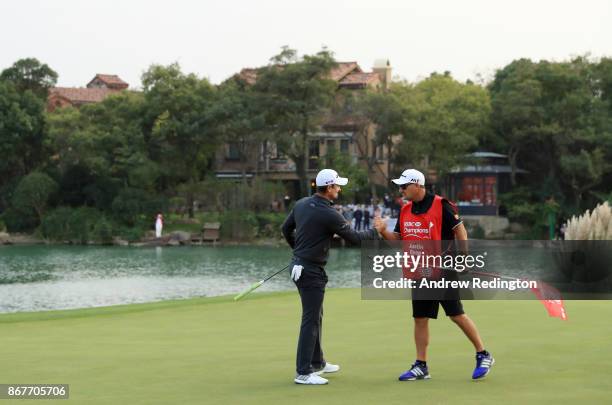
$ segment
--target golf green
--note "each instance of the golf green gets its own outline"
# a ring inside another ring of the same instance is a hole
[[[609,403],[612,392],[612,303],[604,301],[566,301],[569,320],[565,322],[549,316],[539,301],[465,301],[466,311],[478,325],[486,345],[496,358],[496,364],[486,380],[473,382],[470,378],[474,363],[473,349],[457,327],[444,317],[432,322],[429,364],[432,380],[400,383],[397,378],[414,360],[410,303],[405,301],[362,301],[357,289],[334,289],[326,292],[323,345],[328,361],[342,365],[341,372],[329,376],[330,384],[326,386],[298,386],[293,383],[295,354],[300,312],[299,299],[295,292],[264,294],[253,294],[240,303],[225,297],[79,310],[0,315],[0,383],[70,383],[70,403],[97,404],[230,404],[247,403],[278,404],[416,403]],[[24,404],[30,400],[21,400],[15,403]]]

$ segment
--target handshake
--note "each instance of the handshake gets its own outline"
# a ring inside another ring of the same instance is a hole
[[[387,219],[380,218],[382,217],[378,215],[374,217],[373,226],[376,229],[378,233],[383,234],[383,233],[387,228]]]

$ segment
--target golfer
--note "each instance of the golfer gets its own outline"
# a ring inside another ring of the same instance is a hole
[[[326,362],[321,345],[324,291],[328,279],[324,268],[328,258],[332,237],[336,234],[348,241],[355,244],[367,239],[380,239],[379,234],[375,229],[361,232],[354,231],[344,217],[332,207],[333,201],[337,199],[342,186],[348,184],[348,179],[340,177],[336,171],[329,169],[323,169],[316,176],[317,191],[313,196],[299,199],[282,226],[282,232],[289,245],[293,248],[293,258],[290,266],[292,279],[296,285],[301,299],[302,309],[302,318],[297,350],[295,384],[327,384],[328,380],[319,375],[339,371],[339,366]]]
[[[461,250],[467,250],[467,232],[453,205],[441,196],[428,193],[425,188],[425,177],[420,171],[413,169],[408,169],[397,179],[392,180],[394,184],[399,185],[401,194],[409,202],[402,207],[398,221],[393,232],[387,230],[386,226],[380,226],[384,221],[379,218],[375,218],[375,226],[380,229],[383,237],[388,240],[450,240],[465,241],[458,243]],[[439,306],[443,307],[445,313],[464,333],[473,345],[476,351],[476,366],[472,374],[472,380],[480,379],[486,376],[495,362],[490,353],[485,350],[482,340],[474,323],[464,312],[462,304],[458,296],[454,299],[434,300],[416,300],[413,293],[412,307],[415,325],[414,330],[414,336],[416,347],[416,360],[409,370],[399,376],[399,381],[408,381],[430,379],[427,362],[427,349],[429,342],[428,320],[437,318]]]

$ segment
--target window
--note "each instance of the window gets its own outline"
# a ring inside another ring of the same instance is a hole
[[[327,154],[331,154],[335,152],[336,148],[336,144],[337,144],[336,140],[330,139],[331,140],[327,140]]]
[[[317,140],[311,140],[309,143],[309,157],[311,158],[315,158],[319,157],[320,152],[319,147],[319,141]]]
[[[466,177],[462,179],[461,189],[457,196],[459,201],[468,202],[475,205],[496,205],[496,186],[497,180],[495,176],[487,176],[485,177]]]
[[[317,140],[311,140],[309,143],[309,152],[308,169],[311,170],[317,170],[319,165],[319,162],[318,162],[320,150],[319,149],[319,141]]]
[[[340,143],[340,152],[344,154],[349,153],[349,141],[347,140],[341,140]]]
[[[239,145],[235,143],[229,143],[228,145],[226,159],[229,160],[239,160],[240,158],[240,154]]]

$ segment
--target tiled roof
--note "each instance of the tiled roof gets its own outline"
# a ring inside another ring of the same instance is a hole
[[[98,79],[108,85],[113,86],[125,87],[126,88],[128,87],[128,83],[127,83],[121,79],[116,75],[102,74],[96,74],[96,75],[90,82],[90,83],[96,79]]]
[[[105,88],[77,88],[57,87],[49,89],[49,97],[56,95],[65,98],[73,103],[89,103],[100,102],[110,94],[116,93],[116,90]]]
[[[338,62],[337,66],[331,70],[330,75],[332,79],[336,81],[340,81],[347,76],[350,72],[357,72],[361,73],[362,71],[356,62]]]
[[[338,62],[336,67],[333,68],[330,73],[330,78],[335,81],[340,82],[347,77],[347,75],[358,73],[364,73],[356,62]],[[240,71],[239,76],[242,80],[245,80],[249,84],[254,84],[256,81],[259,68],[245,68]]]
[[[378,74],[374,73],[355,72],[349,74],[343,78],[340,82],[340,86],[362,85],[364,86],[373,83],[380,82],[380,78]]]

